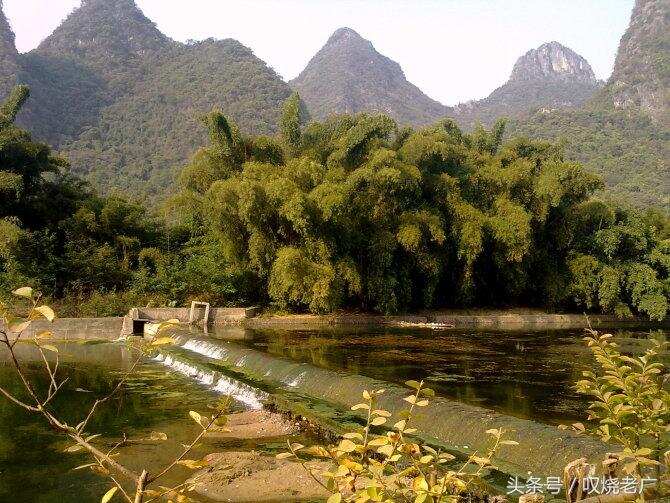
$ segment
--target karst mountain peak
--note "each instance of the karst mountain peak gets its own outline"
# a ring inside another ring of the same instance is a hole
[[[344,113],[355,113],[363,111],[385,113],[402,123],[418,125],[430,123],[446,115],[448,109],[436,101],[428,97],[417,87],[408,81],[400,65],[395,61],[377,51],[372,42],[366,39],[353,29],[348,27],[343,27],[335,31],[308,64],[298,77],[291,81],[290,85],[299,92],[314,117],[324,118],[331,114]]]
[[[531,49],[516,61],[509,80],[532,80],[552,78],[595,83],[597,80],[593,71],[586,59],[564,45],[556,41],[552,41],[543,44],[535,49]]]

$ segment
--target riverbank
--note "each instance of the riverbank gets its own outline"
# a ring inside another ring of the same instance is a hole
[[[670,327],[670,317],[660,323],[638,318],[619,318],[609,315],[558,314],[527,310],[481,311],[436,311],[394,316],[346,312],[324,315],[302,314],[264,314],[255,308],[213,308],[206,328],[235,327],[253,329],[316,330],[332,327],[377,327],[381,326],[423,330],[476,329],[516,330],[583,329],[590,325],[596,329],[619,328],[657,328]],[[124,317],[92,318],[56,318],[52,324],[42,319],[34,321],[24,332],[24,337],[28,338],[45,331],[52,332],[55,339],[65,341],[92,340],[114,340],[132,335],[139,335],[134,326],[133,320],[163,321],[175,318],[186,325],[190,323],[189,308],[138,308],[132,310]],[[203,327],[204,319],[196,317],[193,325]]]
[[[594,328],[644,326],[670,326],[670,320],[665,320],[662,324],[637,318],[619,318],[609,315],[589,315],[588,319],[584,314],[555,314],[542,312],[502,311],[469,313],[461,311],[435,311],[421,314],[391,316],[357,313],[342,313],[326,315],[295,314],[258,316],[244,319],[241,323],[248,328],[317,329],[329,326],[386,326],[437,330],[473,328],[481,328],[507,330],[532,329],[576,329],[587,328],[590,323]]]

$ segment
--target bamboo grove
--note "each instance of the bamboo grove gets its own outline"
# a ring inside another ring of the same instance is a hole
[[[223,305],[258,303],[292,311],[328,312],[345,308],[391,313],[431,308],[521,306],[641,315],[657,320],[666,317],[670,290],[670,248],[668,216],[654,209],[644,212],[603,199],[601,180],[564,156],[560,145],[506,136],[502,119],[490,131],[479,127],[464,133],[449,118],[422,129],[404,128],[385,115],[335,116],[323,122],[309,122],[297,94],[286,102],[278,136],[246,136],[219,110],[204,118],[210,139],[183,169],[170,198],[155,216],[120,197],[100,197],[66,174],[67,164],[12,123],[28,92],[19,90],[4,107],[0,127],[0,229],[0,282],[10,287],[31,282],[55,298],[77,295],[99,300],[98,307],[113,302],[119,312],[130,302],[181,303],[197,298]]]

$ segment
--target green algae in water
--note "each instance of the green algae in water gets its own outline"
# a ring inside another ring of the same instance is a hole
[[[188,416],[189,409],[207,414],[209,405],[218,400],[219,396],[196,384],[187,377],[176,374],[151,361],[141,364],[123,389],[112,400],[100,406],[88,429],[91,434],[104,433],[94,443],[98,447],[110,449],[125,433],[131,441],[121,449],[120,461],[137,471],[144,467],[155,469],[163,466],[181,451],[183,443],[189,443],[200,430]],[[101,497],[111,486],[106,479],[87,470],[72,471],[75,467],[90,462],[90,457],[81,452],[67,454],[63,452],[71,443],[61,435],[51,430],[42,417],[23,410],[0,398],[0,502],[60,503],[74,501],[80,503],[99,502]],[[60,375],[70,379],[53,403],[53,410],[70,424],[77,424],[88,411],[95,398],[104,396],[112,390],[133,360],[124,346],[115,344],[93,345],[64,344],[59,347],[63,359]],[[45,389],[48,383],[39,363],[29,348],[20,348],[23,366],[40,389]],[[0,359],[0,384],[21,396],[21,390],[14,371],[5,359]],[[191,456],[195,458],[213,452],[234,448],[236,444],[208,439]],[[179,467],[165,483],[179,483],[186,479],[192,471]],[[168,441],[149,441],[152,430],[168,434]],[[244,447],[257,448],[251,442]]]
[[[500,331],[490,330],[435,330],[379,327],[373,328],[336,328],[311,330],[247,330],[247,337],[234,342],[277,356],[335,371],[344,371],[398,384],[410,379],[424,379],[441,396],[518,417],[553,424],[583,421],[586,417],[587,400],[572,388],[583,372],[593,365],[592,355],[581,339],[586,335],[583,330]],[[657,336],[667,333],[662,331],[627,331],[621,334],[623,351],[631,353],[644,352],[645,341],[650,335]]]

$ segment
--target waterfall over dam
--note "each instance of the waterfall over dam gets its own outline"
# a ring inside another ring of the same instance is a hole
[[[379,406],[393,412],[401,411],[407,404],[402,399],[412,391],[398,385],[360,375],[330,370],[277,357],[224,340],[178,333],[174,336],[177,343],[176,351],[187,356],[186,362],[168,352],[159,357],[164,363],[237,400],[252,408],[260,407],[269,394],[255,386],[262,382],[265,390],[285,391],[320,400],[336,408],[349,411],[351,406],[360,402],[363,390],[385,389],[386,393],[380,397]],[[491,410],[438,397],[432,399],[428,407],[419,411],[412,422],[425,441],[442,445],[449,449],[467,454],[488,448],[489,437],[485,431],[492,428],[502,428],[510,432],[507,436],[519,442],[519,446],[503,446],[494,462],[501,471],[514,475],[561,476],[565,465],[581,457],[598,466],[608,453],[616,450],[615,446],[605,444],[594,438],[560,430],[556,427],[499,413]],[[198,357],[204,362],[215,362],[217,370],[204,370],[197,365]]]

